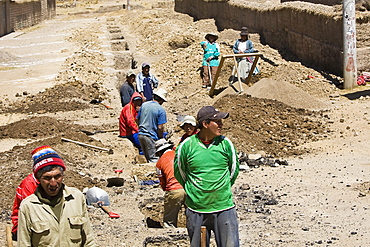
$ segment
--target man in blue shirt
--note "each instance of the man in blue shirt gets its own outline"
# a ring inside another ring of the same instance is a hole
[[[158,159],[155,154],[156,154],[156,150],[155,143],[158,139],[164,138],[164,124],[167,122],[166,113],[162,105],[163,103],[167,101],[167,92],[163,89],[159,89],[153,92],[153,100],[143,103],[140,109],[137,117],[137,121],[139,128],[138,132],[140,145],[147,161],[155,163]]]
[[[150,65],[147,63],[143,63],[142,66],[142,72],[139,73],[136,78],[136,82],[137,92],[139,92],[143,98],[143,101],[151,101],[153,97],[153,89],[158,87],[158,81],[154,75],[149,72],[150,70]]]

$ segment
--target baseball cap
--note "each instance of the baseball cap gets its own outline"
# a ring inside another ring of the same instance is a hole
[[[145,62],[143,63],[142,64],[142,68],[145,68],[146,66],[150,67],[150,64]]]
[[[204,106],[206,107],[202,107],[198,112],[197,117],[197,121],[199,122],[210,119],[210,120],[223,119],[227,118],[229,115],[229,113],[227,113],[221,112],[214,107],[212,106]]]
[[[134,75],[135,76],[136,75],[134,71],[132,70],[128,70],[126,74],[127,77],[131,77],[129,76]]]

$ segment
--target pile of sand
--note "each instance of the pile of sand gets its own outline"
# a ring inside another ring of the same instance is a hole
[[[274,99],[295,108],[300,108],[310,110],[323,110],[329,108],[329,104],[325,103],[314,97],[310,95],[301,89],[287,82],[281,81],[276,81],[268,78],[264,78],[259,81],[245,91],[245,92],[253,97],[270,99]]]
[[[0,50],[0,62],[4,62],[9,61],[15,59],[15,56],[5,51]]]

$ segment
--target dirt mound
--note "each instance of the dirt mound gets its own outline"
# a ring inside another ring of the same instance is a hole
[[[305,109],[312,110],[320,110],[327,109],[328,105],[319,100],[305,92],[301,89],[291,84],[284,81],[277,81],[272,79],[264,78],[246,90],[245,92],[253,97],[269,99],[273,99],[284,103],[292,107]]]
[[[0,126],[0,139],[8,138],[23,139],[40,139],[47,138],[55,136],[68,135],[72,134],[72,136],[81,129],[83,129],[83,126],[62,122],[56,119],[51,117],[44,116],[42,117],[34,117],[22,120],[9,124],[5,126]],[[86,136],[84,133],[80,136]],[[83,138],[86,140],[89,138]]]
[[[297,150],[296,147],[304,143],[309,142],[316,141],[327,136],[330,131],[323,122],[321,114],[302,109],[297,109],[275,100],[255,98],[244,94],[242,95],[227,95],[216,101],[214,106],[221,111],[230,112],[230,117],[224,121],[224,134],[232,140],[237,150],[247,153],[252,153],[258,150],[263,150],[269,155],[276,157],[281,157],[301,154],[310,150]]]
[[[53,112],[68,111],[81,110],[90,107],[88,102],[84,101],[89,99],[88,95],[77,88],[73,85],[69,84],[60,84],[46,90],[36,95],[28,95],[25,93],[27,96],[6,106],[2,106],[0,109],[5,113],[35,113],[42,114],[48,112],[55,113]],[[90,90],[94,91],[94,88],[90,87],[89,91]]]
[[[17,56],[12,55],[12,54],[5,51],[0,50],[0,62],[4,62],[9,61],[15,58]]]

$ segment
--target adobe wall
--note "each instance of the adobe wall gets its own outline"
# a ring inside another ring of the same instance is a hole
[[[340,5],[344,2],[341,0],[303,0],[303,2],[308,2],[318,4],[322,4],[332,6],[336,5]],[[281,0],[282,4],[284,2],[292,2],[297,0]]]
[[[325,14],[325,6],[322,11],[308,7],[306,8],[299,8],[285,4],[279,4],[272,7],[258,3],[259,4],[252,7],[250,3],[242,5],[231,1],[175,0],[175,10],[192,16],[196,19],[214,18],[217,26],[219,30],[228,29],[234,29],[238,30],[243,26],[247,26],[251,32],[256,32],[260,34],[261,42],[279,50],[287,50],[294,54],[303,64],[316,67],[322,70],[330,72],[337,75],[342,75],[342,43],[343,39],[342,34],[342,20],[341,16],[335,16],[327,11]]]
[[[23,1],[12,1],[4,0],[7,1],[7,8],[5,14],[8,18],[0,19],[0,26],[5,27],[7,24],[7,28],[0,29],[0,36],[4,35],[13,31],[15,31],[35,25],[47,19],[53,18],[56,14],[56,5],[55,0],[45,0]]]

